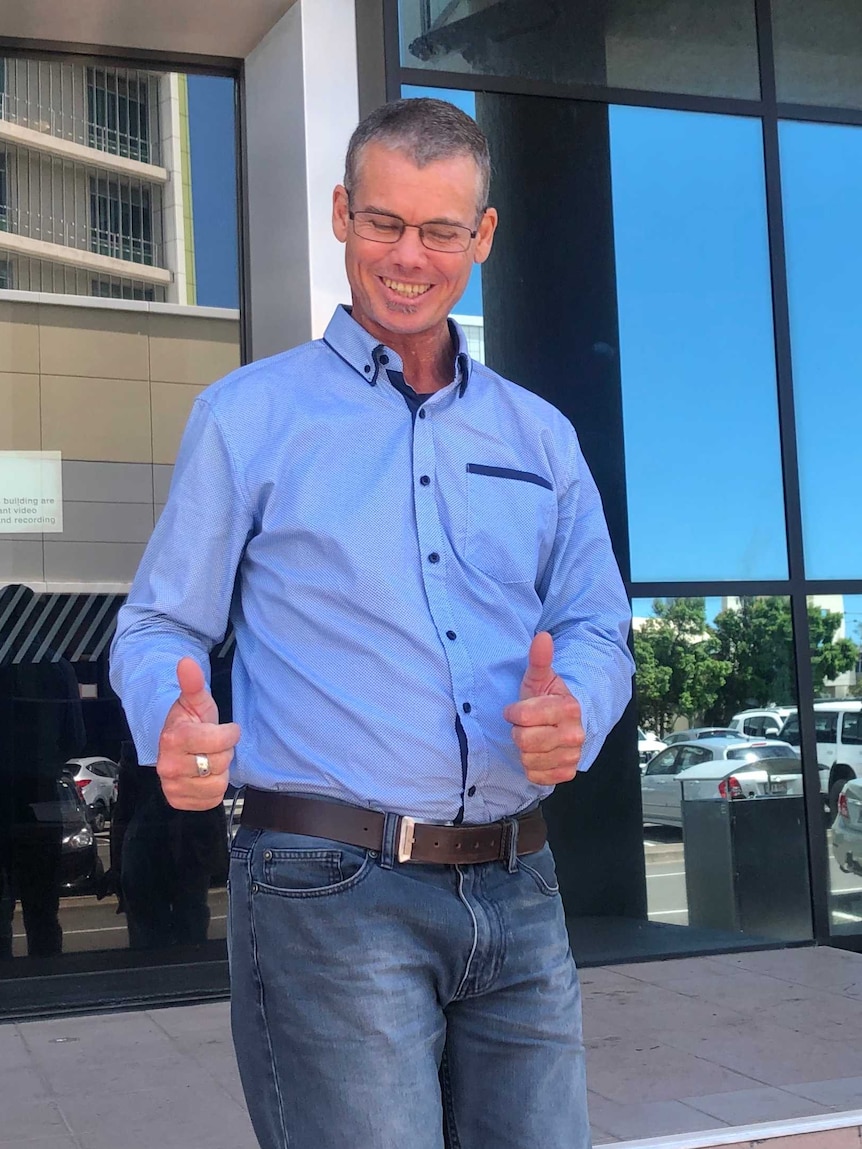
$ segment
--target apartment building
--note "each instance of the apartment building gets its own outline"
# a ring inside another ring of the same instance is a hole
[[[175,73],[96,67],[89,64],[0,58],[0,288],[184,304],[195,304],[193,232],[191,214],[187,79]]]

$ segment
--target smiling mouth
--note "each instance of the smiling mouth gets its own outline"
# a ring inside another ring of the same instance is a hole
[[[432,284],[421,284],[398,281],[381,276],[381,282],[390,290],[399,296],[405,299],[415,299],[427,293],[431,289]]]

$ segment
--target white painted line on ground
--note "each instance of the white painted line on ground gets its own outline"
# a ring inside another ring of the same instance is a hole
[[[673,910],[665,910],[653,912],[648,914],[648,918],[653,919],[660,919],[664,917],[671,916],[687,915],[688,911],[686,907],[685,909]]]
[[[681,876],[685,876],[685,871],[678,871],[674,872],[659,874],[647,874],[647,880],[655,880],[661,878],[668,878]]]
[[[681,1134],[613,1143],[613,1149],[701,1149],[763,1142],[764,1149],[768,1149],[768,1140],[775,1138],[788,1138],[798,1134],[822,1132],[841,1129],[854,1129],[862,1125],[862,1111],[849,1111],[842,1113],[828,1113],[810,1117],[742,1126],[731,1128],[726,1127],[695,1133]]]

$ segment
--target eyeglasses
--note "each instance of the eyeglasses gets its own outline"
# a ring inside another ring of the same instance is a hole
[[[348,211],[355,234],[371,241],[393,245],[399,241],[408,227],[417,228],[422,246],[433,251],[454,253],[467,251],[478,230],[472,230],[464,225],[436,222],[430,222],[419,225],[406,224],[400,217],[368,211]]]

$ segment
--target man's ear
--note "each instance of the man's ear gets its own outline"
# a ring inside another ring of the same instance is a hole
[[[476,243],[474,249],[474,262],[483,263],[487,260],[492,247],[494,234],[498,223],[498,214],[495,208],[489,206],[484,213],[477,229]]]
[[[346,242],[349,228],[349,209],[348,194],[344,186],[339,184],[333,189],[332,210],[332,227],[335,237],[342,243]]]

